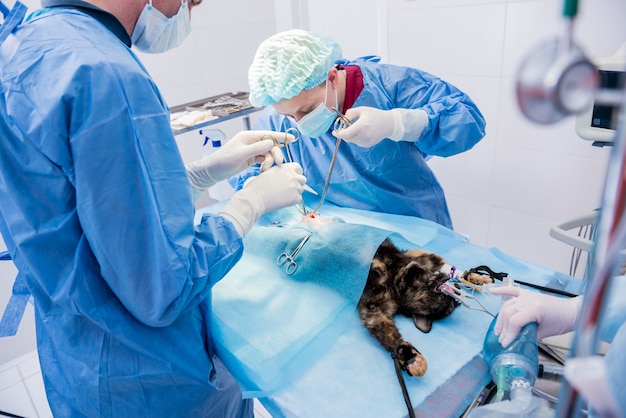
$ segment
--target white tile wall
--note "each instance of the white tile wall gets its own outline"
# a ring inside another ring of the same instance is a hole
[[[323,34],[330,37],[340,44],[345,57],[354,58],[373,54],[377,48],[378,42],[377,31],[373,29],[372,20],[382,16],[386,10],[386,7],[379,7],[380,0],[360,0],[358,4],[358,17],[355,13],[355,6],[349,1],[325,0],[309,1],[309,17],[308,22],[311,28],[322,26],[326,29]]]
[[[518,110],[514,93],[516,72],[523,59],[540,41],[557,37],[562,31],[561,0],[388,0],[388,62],[413,66],[439,75],[470,94],[482,110],[487,120],[487,137],[473,149],[461,155],[445,159],[434,158],[429,162],[446,191],[455,229],[471,238],[474,243],[485,246],[495,246],[515,257],[568,273],[572,248],[549,236],[551,226],[586,213],[599,205],[610,148],[597,148],[576,136],[573,117],[551,126],[537,126],[527,121]],[[574,34],[577,43],[583,47],[590,58],[613,55],[626,40],[626,26],[622,23],[626,12],[626,2],[618,0],[596,0],[581,2]]]
[[[207,2],[192,10],[192,31],[190,35],[180,47],[162,54],[148,54],[136,52],[149,71],[164,95],[167,102],[171,106],[196,100],[226,92],[247,90],[247,70],[259,43],[276,31],[273,0],[235,0],[227,2]]]
[[[449,7],[421,8],[389,12],[389,63],[415,67],[446,78],[450,75],[477,76],[496,76],[500,74],[502,62],[503,37],[506,7],[502,4],[477,4]]]

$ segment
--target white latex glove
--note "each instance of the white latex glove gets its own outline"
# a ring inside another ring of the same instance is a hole
[[[275,138],[279,143],[296,141],[293,135],[280,132],[255,130],[253,131],[242,131],[238,133],[215,152],[202,159],[186,164],[187,173],[194,190],[195,195],[201,194],[219,181],[224,180],[240,172],[255,163],[262,163],[260,171],[264,171],[276,164],[283,164],[284,156],[281,150],[271,138]]]
[[[300,201],[306,180],[301,167],[298,163],[285,163],[280,166],[276,165],[248,181],[243,188],[235,193],[219,213],[234,224],[240,234],[243,238],[262,214],[296,204]]]
[[[413,142],[418,140],[422,132],[428,123],[428,117],[425,111],[421,109],[398,109],[384,110],[368,107],[358,107],[347,110],[345,116],[355,122],[352,125],[344,129],[333,131],[333,135],[363,147],[370,147],[387,138],[397,141],[409,141]]]
[[[504,348],[513,341],[523,326],[532,322],[537,322],[537,336],[539,340],[549,336],[557,335],[572,331],[576,322],[582,303],[582,297],[566,298],[547,295],[534,291],[525,290],[515,286],[489,287],[490,292],[497,295],[512,296],[512,298],[506,301],[501,308],[494,329],[495,334],[499,336],[499,341]]]

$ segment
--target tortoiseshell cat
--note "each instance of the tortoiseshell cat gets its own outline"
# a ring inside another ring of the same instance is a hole
[[[366,284],[358,304],[358,310],[362,323],[376,340],[390,353],[396,351],[400,367],[411,376],[423,376],[427,369],[426,358],[411,344],[403,340],[393,318],[395,314],[402,314],[412,318],[417,328],[426,333],[431,330],[432,322],[450,315],[459,304],[455,299],[437,290],[438,286],[449,279],[448,275],[440,271],[446,262],[439,255],[421,250],[401,251],[387,238],[379,247],[373,259]],[[468,279],[478,285],[492,280],[487,276],[474,275]]]

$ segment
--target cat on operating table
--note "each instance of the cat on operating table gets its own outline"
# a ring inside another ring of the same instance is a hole
[[[426,359],[411,343],[404,341],[394,322],[394,315],[402,314],[412,318],[416,327],[424,333],[430,332],[434,320],[441,319],[451,314],[459,304],[455,299],[439,290],[439,286],[450,278],[448,274],[440,272],[445,263],[443,258],[436,254],[421,250],[400,251],[388,238],[379,247],[371,264],[366,284],[358,304],[358,311],[362,323],[376,340],[388,351],[396,356],[402,369],[412,376],[423,376],[427,369]],[[473,274],[467,278],[476,285],[491,282],[491,277]]]

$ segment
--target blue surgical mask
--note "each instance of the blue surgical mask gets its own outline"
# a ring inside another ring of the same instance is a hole
[[[181,1],[181,6],[176,15],[170,18],[166,17],[158,10],[152,6],[152,0],[143,8],[131,36],[132,44],[142,51],[148,53],[160,53],[179,46],[191,31],[190,18],[187,2]]]
[[[315,109],[307,114],[298,121],[297,124],[301,133],[305,136],[313,138],[318,138],[330,129],[337,116],[335,112],[331,111],[326,104],[328,83],[326,83],[325,96],[324,102],[319,104]],[[335,106],[338,106],[338,99],[337,92],[335,89],[336,102]]]

